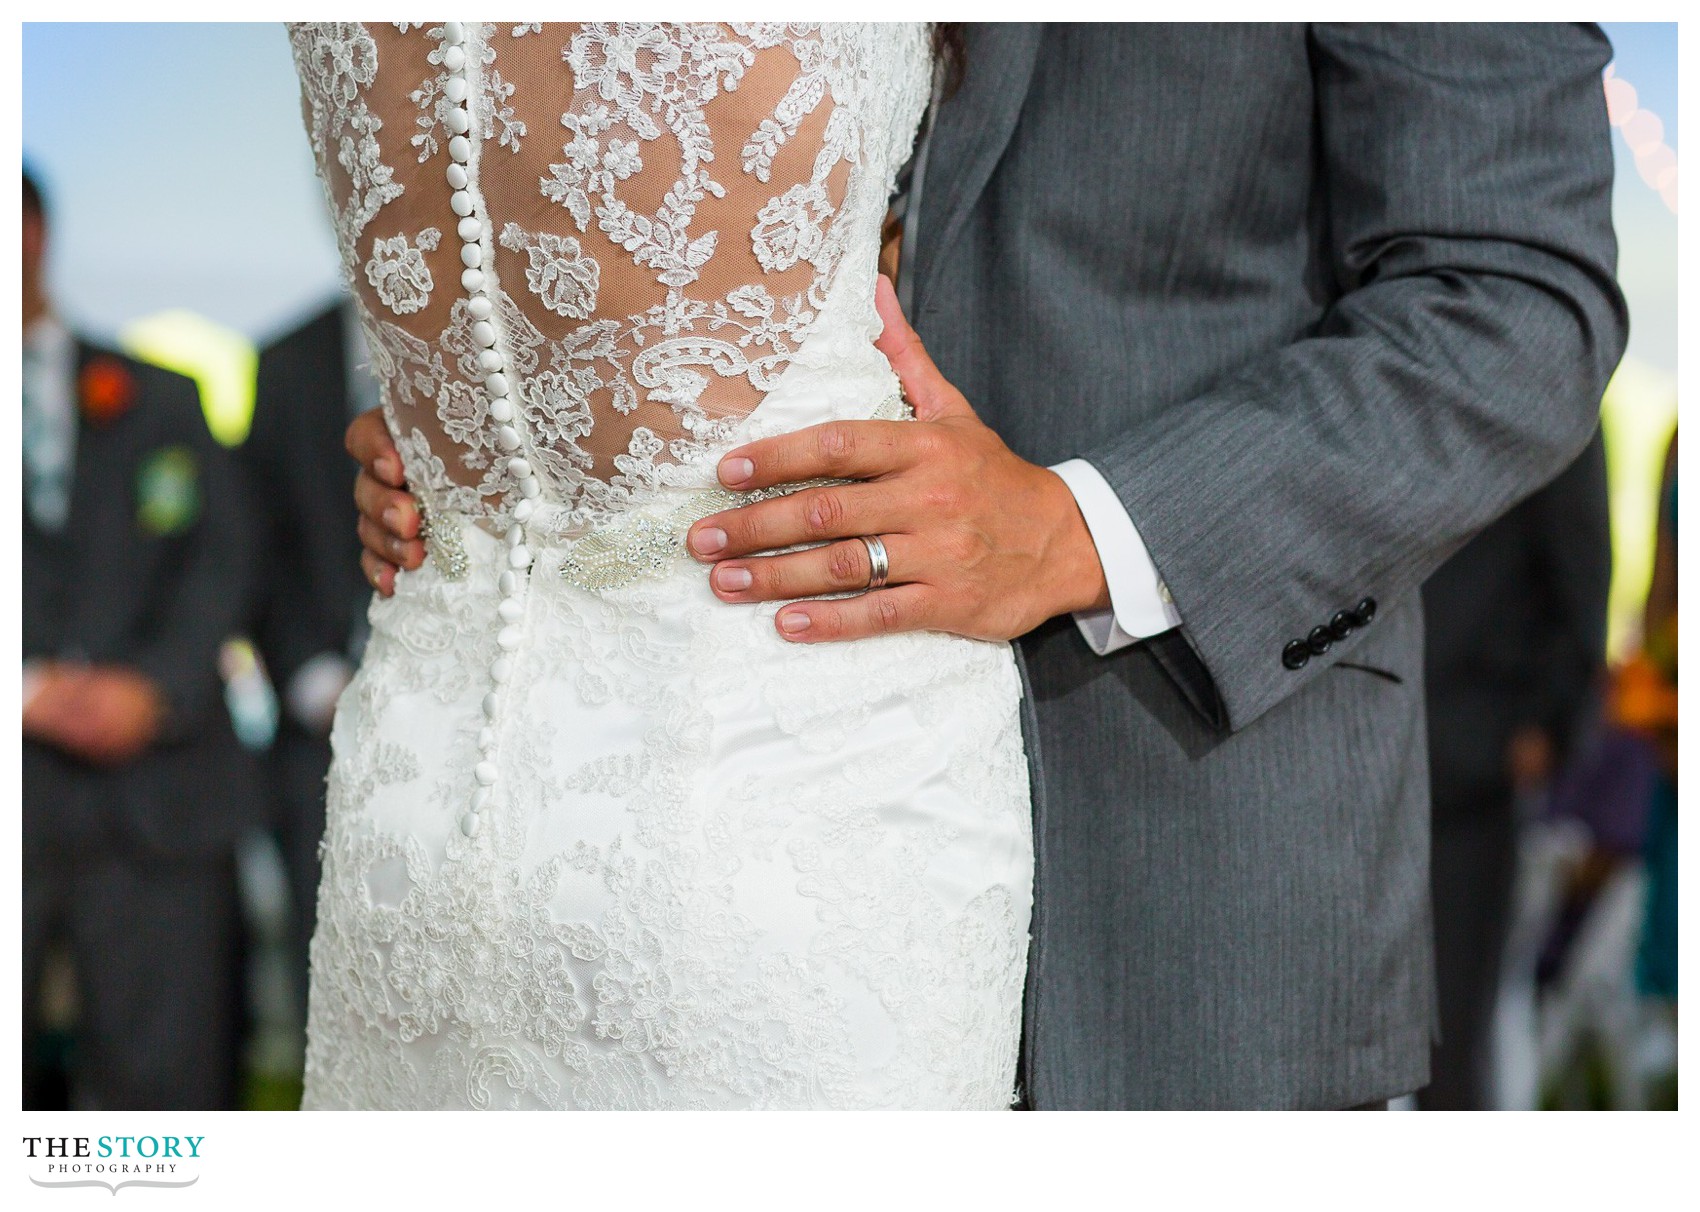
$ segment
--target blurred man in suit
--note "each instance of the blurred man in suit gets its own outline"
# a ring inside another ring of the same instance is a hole
[[[337,302],[266,346],[260,357],[253,428],[239,452],[255,494],[258,549],[272,553],[263,569],[252,630],[282,704],[278,732],[268,759],[274,825],[289,875],[293,917],[291,966],[301,1023],[305,1023],[307,951],[313,928],[319,873],[317,849],[324,830],[324,783],[330,760],[329,730],[336,701],[358,661],[370,591],[360,575],[354,509],[348,490],[343,432],[351,416],[377,404],[376,384],[367,365],[366,347],[350,302]]]
[[[52,945],[69,945],[80,1006],[70,1101],[85,1109],[227,1108],[236,1105],[242,1010],[235,838],[249,822],[256,792],[225,708],[217,661],[221,642],[238,628],[248,586],[243,508],[229,457],[209,436],[192,381],[87,343],[66,330],[50,309],[42,273],[48,223],[39,190],[26,172],[23,181],[23,388],[26,503],[23,525],[23,1037],[26,1091],[32,1090],[44,958]]]
[[[1548,785],[1596,702],[1596,685],[1603,668],[1610,558],[1605,461],[1602,437],[1597,433],[1578,461],[1459,551],[1424,586],[1432,828],[1432,865],[1441,1041],[1432,1051],[1430,1084],[1418,1096],[1423,1109],[1487,1109],[1492,1107],[1490,1043],[1516,871],[1519,802]]]

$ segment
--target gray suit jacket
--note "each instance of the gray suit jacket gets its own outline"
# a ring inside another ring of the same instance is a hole
[[[1103,472],[1129,510],[1186,623],[1180,631],[1105,658],[1092,654],[1067,618],[1026,636],[1039,865],[1023,1076],[1036,1107],[1332,1107],[1388,1098],[1424,1084],[1433,1019],[1420,582],[1473,533],[1557,472],[1586,442],[1626,332],[1608,210],[1612,165],[1600,78],[1610,47],[1594,28],[1549,26],[1312,27],[1261,25],[979,26],[970,31],[964,89],[938,111],[914,247],[914,322],[935,360],[1019,454],[1043,464],[1083,455]]]
[[[218,667],[219,646],[241,628],[251,584],[250,529],[232,458],[209,434],[192,380],[79,341],[78,370],[104,358],[132,378],[134,402],[120,417],[97,424],[80,411],[69,518],[59,532],[43,532],[25,508],[23,522],[22,613],[23,657],[123,665],[149,676],[167,700],[167,720],[160,739],[136,760],[114,767],[94,766],[33,739],[23,742],[23,840],[26,876],[37,874],[42,855],[104,852],[154,858],[230,856],[237,836],[259,823],[257,772],[233,731]],[[141,503],[148,477],[163,455],[187,468],[193,505],[166,530],[147,525]]]

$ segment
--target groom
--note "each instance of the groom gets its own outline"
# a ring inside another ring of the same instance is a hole
[[[785,496],[702,520],[688,540],[724,601],[792,600],[868,584],[862,533],[886,537],[891,587],[849,599],[801,602],[778,613],[781,634],[810,644],[914,627],[1022,639],[1039,864],[1024,1042],[1024,1088],[1036,1108],[1376,1106],[1425,1084],[1433,1021],[1421,581],[1472,534],[1556,473],[1586,442],[1626,334],[1609,213],[1612,166],[1600,77],[1611,50],[1597,29],[1579,26],[994,25],[970,27],[963,88],[939,109],[905,239],[916,336],[882,289],[886,351],[920,422],[833,424],[730,451],[720,478],[738,490],[826,475],[870,482]],[[421,555],[395,455],[374,413],[351,427],[368,575],[382,591]],[[763,549],[837,539],[807,556],[761,557]]]

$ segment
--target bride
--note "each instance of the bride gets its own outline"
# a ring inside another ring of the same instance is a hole
[[[746,499],[717,487],[715,461],[734,445],[827,420],[904,416],[896,379],[873,343],[881,218],[927,101],[934,51],[925,25],[303,24],[290,29],[309,133],[407,478],[425,513],[431,559],[371,606],[372,639],[335,718],[303,1104],[313,1108],[1002,1108],[1012,1102],[1033,873],[1027,778],[1017,716],[1019,686],[1009,646],[935,633],[892,635],[841,645],[792,645],[776,632],[773,609],[720,602],[680,544],[691,522]],[[864,541],[877,580],[883,545]]]

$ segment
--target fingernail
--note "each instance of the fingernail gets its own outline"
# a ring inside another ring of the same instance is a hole
[[[401,478],[399,467],[394,459],[387,457],[378,460],[377,469],[382,479],[393,485],[397,484]]]
[[[779,620],[781,629],[788,634],[800,633],[809,627],[811,621],[807,613],[800,611],[781,613]]]
[[[722,567],[716,571],[716,579],[720,588],[729,591],[742,591],[748,589],[753,582],[753,576],[746,568]]]
[[[720,465],[720,473],[722,482],[730,485],[741,483],[749,479],[754,474],[754,463],[748,458],[729,458],[722,461]]]
[[[696,532],[691,539],[692,549],[701,555],[712,555],[724,549],[727,543],[727,535],[723,530],[713,527],[706,527]]]
[[[386,528],[393,533],[399,534],[402,520],[401,509],[397,506],[389,506],[383,511],[382,519]]]

